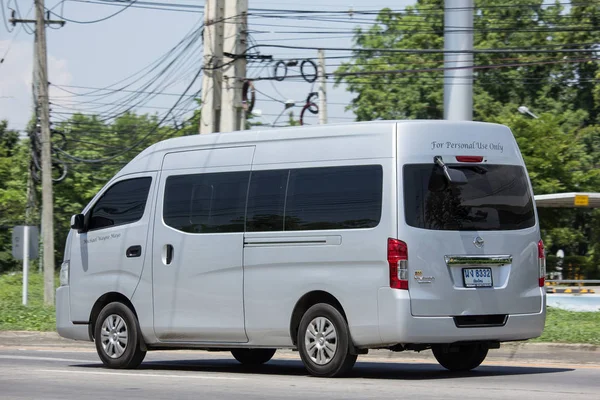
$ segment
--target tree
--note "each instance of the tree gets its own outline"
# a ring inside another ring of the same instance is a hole
[[[478,69],[474,69],[474,119],[502,123],[511,128],[521,149],[536,194],[577,191],[599,191],[600,184],[600,63],[592,58],[600,53],[600,8],[597,4],[572,2],[566,11],[562,3],[549,4],[543,0],[505,0],[500,7],[496,0],[476,0],[474,45],[476,49],[506,49],[506,52],[478,53],[473,57]],[[348,90],[356,95],[348,108],[355,112],[358,120],[391,119],[439,119],[443,117],[443,57],[441,53],[394,53],[389,50],[416,49],[443,50],[443,0],[417,0],[416,4],[400,13],[385,9],[380,12],[374,25],[367,30],[356,29],[353,58],[337,70],[336,83],[346,82]],[[592,265],[600,267],[600,210],[539,209],[543,238],[552,253],[562,247],[570,255],[586,256]],[[518,49],[599,50],[595,52],[516,53],[510,49]],[[519,105],[527,105],[541,118],[533,120],[516,112]]]
[[[481,68],[474,70],[474,103],[475,119],[484,120],[498,105],[525,104],[538,111],[559,112],[566,110],[582,110],[586,112],[585,125],[597,123],[600,111],[600,92],[596,83],[600,72],[599,63],[592,58],[594,53],[586,52],[545,53],[533,54],[510,52],[510,48],[533,50],[540,47],[569,50],[575,48],[594,49],[600,42],[600,7],[589,3],[572,3],[567,14],[561,3],[548,6],[543,0],[508,0],[499,7],[496,0],[478,0],[476,4],[474,45],[476,49],[507,49],[505,53],[481,53],[474,56],[475,64]],[[337,71],[336,83],[346,82],[349,91],[357,95],[349,106],[360,120],[391,119],[441,118],[443,113],[443,57],[442,53],[394,53],[388,51],[406,49],[443,50],[443,0],[418,0],[416,4],[402,12],[393,12],[387,8],[380,12],[374,25],[367,30],[357,29],[355,36],[355,50],[351,61],[342,65]],[[380,71],[395,71],[388,74],[368,75]],[[378,49],[369,52],[363,49]]]
[[[125,165],[142,150],[151,145],[162,140],[181,136],[198,134],[201,112],[200,102],[197,101],[198,106],[191,117],[182,123],[161,118],[157,115],[140,115],[128,112],[108,121],[96,115],[73,114],[70,118],[53,124],[53,158],[64,163],[67,168],[67,178],[53,185],[55,229],[55,257],[57,266],[61,264],[66,237],[69,231],[70,217],[74,214],[80,213],[104,185]],[[19,139],[19,132],[8,130],[6,121],[0,121],[0,272],[19,267],[11,255],[11,227],[24,222],[31,147],[29,139]],[[39,225],[39,210],[33,210],[31,223]],[[41,190],[39,182],[35,189],[40,205]],[[32,135],[36,125],[32,122],[27,129]]]
[[[189,120],[175,126],[160,125],[157,115],[139,115],[132,113],[126,113],[109,122],[104,121],[96,116],[77,114],[57,125],[55,129],[65,135],[66,148],[58,150],[57,156],[69,164],[67,178],[54,186],[55,207],[54,211],[55,221],[55,230],[56,256],[58,261],[62,256],[71,216],[82,212],[84,208],[108,181],[126,164],[145,148],[159,141],[180,136],[198,133],[200,112],[198,109]]]
[[[293,111],[290,111],[288,115],[288,125],[291,126],[300,126],[300,120],[295,118],[294,113]]]
[[[7,129],[8,121],[0,121],[0,272],[17,268],[19,264],[12,257],[12,226],[24,224],[26,199],[27,169],[29,159],[27,151],[27,145],[20,141],[18,132]]]

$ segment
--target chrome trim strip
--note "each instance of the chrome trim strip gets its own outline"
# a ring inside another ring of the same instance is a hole
[[[244,242],[244,247],[261,247],[284,246],[294,246],[329,245],[340,245],[342,240],[341,235],[332,235],[328,236],[293,236],[295,237],[287,236],[270,236],[266,237],[262,236],[250,237],[245,237]]]
[[[510,264],[512,264],[512,255],[502,255],[480,256],[448,255],[444,256],[445,260],[447,266],[500,266]]]

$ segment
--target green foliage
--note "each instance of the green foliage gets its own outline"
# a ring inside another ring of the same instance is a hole
[[[505,124],[511,128],[521,149],[536,194],[564,192],[600,192],[600,84],[600,64],[590,52],[528,54],[509,52],[505,53],[479,53],[474,56],[474,63],[482,68],[474,69],[474,119]],[[443,0],[417,0],[415,5],[400,13],[385,9],[379,13],[376,24],[366,30],[356,29],[354,56],[336,71],[336,82],[347,82],[348,90],[356,95],[348,108],[355,112],[358,120],[391,119],[438,119],[443,117],[443,57],[441,53],[390,53],[390,49],[443,49]],[[600,8],[597,4],[572,2],[567,9],[562,3],[551,4],[543,0],[506,0],[499,8],[496,0],[476,0],[474,45],[476,49],[594,48],[600,41]],[[589,264],[589,277],[600,275],[600,210],[539,209],[543,237],[551,254],[562,248],[570,256],[584,256]],[[540,119],[520,115],[517,111],[519,105],[527,105]],[[374,52],[362,49],[379,49]]]
[[[13,226],[23,224],[25,217],[26,191],[27,181],[28,152],[26,143],[20,142],[18,132],[7,130],[7,121],[0,121],[0,273],[17,268],[18,264],[11,256],[12,244],[11,234]]]
[[[404,50],[408,49],[443,50],[443,0],[417,0],[416,4],[402,12],[393,12],[389,9],[382,10],[377,17],[377,23],[367,30],[356,29],[354,55],[351,61],[342,65],[336,72],[336,82],[346,82],[349,91],[357,95],[348,107],[356,113],[358,120],[391,119],[430,119],[443,117],[443,53],[391,53],[386,50]],[[482,68],[474,70],[474,101],[475,119],[484,120],[497,113],[498,106],[525,104],[534,110],[561,113],[570,110],[583,111],[585,124],[599,123],[600,93],[595,82],[600,72],[600,66],[590,52],[572,53],[536,54],[516,53],[508,51],[504,53],[479,53],[474,56],[474,63]],[[479,49],[496,49],[550,47],[563,45],[566,49],[583,46],[591,50],[600,40],[600,8],[589,3],[573,3],[566,12],[561,2],[551,5],[543,0],[507,0],[499,8],[496,0],[477,0],[474,18],[474,48]],[[365,51],[361,49],[381,49],[375,52]],[[516,7],[503,7],[509,3]],[[562,26],[570,29],[556,29]],[[380,72],[393,71],[387,74]]]
[[[564,257],[564,259],[560,260],[554,255],[547,255],[547,271],[549,272],[560,271],[556,268],[561,266],[562,278],[565,279],[581,279],[582,276],[588,279],[600,279],[600,271],[594,261],[590,257],[573,255]]]
[[[534,339],[535,342],[581,343],[600,345],[600,312],[573,312],[549,307],[547,310],[547,318],[544,331],[541,337]]]
[[[288,125],[291,126],[300,126],[300,120],[295,118],[294,113],[293,111],[290,111],[288,115]]]
[[[64,133],[67,139],[67,147],[63,150],[69,154],[78,158],[88,160],[105,160],[95,163],[71,161],[66,180],[54,186],[55,235],[56,265],[60,265],[69,228],[70,218],[73,214],[81,213],[83,209],[96,194],[120,169],[143,149],[157,142],[165,139],[198,133],[200,110],[196,110],[193,117],[187,122],[172,128],[164,125],[157,128],[159,121],[156,115],[137,115],[129,112],[108,123],[98,118],[77,114],[68,120],[57,125],[55,129]],[[63,155],[63,159],[70,160]]]
[[[12,274],[0,275],[0,330],[22,330],[51,331],[55,330],[55,308],[51,307],[45,306],[43,300],[43,274],[33,273],[29,275],[28,306],[22,306],[22,273],[14,273]]]
[[[172,127],[165,124],[157,125],[160,121],[156,115],[137,115],[133,113],[126,113],[108,122],[98,117],[76,114],[69,119],[54,125],[54,130],[65,135],[66,141],[59,135],[53,135],[53,147],[60,149],[53,155],[67,163],[68,171],[66,179],[53,185],[54,201],[55,263],[58,269],[63,256],[64,245],[69,229],[70,216],[79,213],[105,184],[126,164],[142,150],[152,144],[165,139],[198,133],[200,114],[200,107],[187,122]],[[19,140],[18,133],[7,129],[7,124],[4,120],[0,125],[0,272],[18,269],[20,265],[11,255],[11,236],[12,226],[24,223],[30,159],[30,147],[29,140]],[[39,226],[40,206],[32,209],[30,222]],[[37,205],[41,204],[41,196],[40,185],[35,186]],[[81,162],[77,159],[100,160],[95,163]],[[69,158],[65,153],[76,158]],[[31,123],[29,129],[34,129]]]

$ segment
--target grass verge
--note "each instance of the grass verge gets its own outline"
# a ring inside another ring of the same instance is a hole
[[[30,274],[29,285],[28,306],[22,306],[22,276],[19,272],[14,274],[0,275],[0,330],[18,330],[51,331],[55,330],[55,308],[43,305],[43,274],[35,273]],[[548,308],[545,330],[542,336],[531,341],[538,342],[571,343],[582,343],[600,345],[600,312],[573,312],[552,308]]]
[[[45,306],[43,300],[43,275],[39,273],[30,273],[29,277],[28,306],[22,306],[22,273],[9,274],[0,275],[0,330],[21,330],[44,331],[51,331],[55,330],[55,310],[54,306]]]
[[[544,333],[541,337],[533,340],[534,342],[575,343],[580,343],[600,345],[600,312],[576,312],[563,310],[549,307],[547,310],[547,316]]]

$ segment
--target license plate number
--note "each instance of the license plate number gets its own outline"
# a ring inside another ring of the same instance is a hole
[[[493,287],[492,272],[491,268],[463,268],[463,279],[465,287]]]

